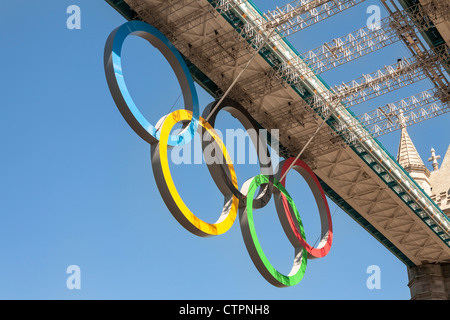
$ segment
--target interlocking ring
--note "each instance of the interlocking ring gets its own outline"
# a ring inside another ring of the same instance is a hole
[[[225,98],[218,107],[217,105],[218,101],[211,102],[203,111],[203,117],[209,119],[208,121],[212,127],[214,127],[217,115],[222,110],[228,112],[239,121],[248,132],[256,151],[260,166],[261,173],[269,176],[271,181],[273,181],[273,170],[270,156],[270,152],[264,137],[260,137],[260,126],[248,112],[237,102],[229,98]],[[221,158],[221,155],[216,155],[216,161],[212,163],[206,163],[213,179],[220,190],[231,191],[232,194],[239,199],[241,206],[245,205],[245,200],[246,196],[235,186],[230,178],[230,173],[227,167]],[[272,184],[268,183],[261,186],[260,190],[253,203],[254,208],[263,208],[269,201],[272,194]],[[206,138],[202,140],[204,150],[208,145],[208,143],[215,143],[214,139],[210,142]]]
[[[305,237],[304,228],[296,207],[291,197],[284,187],[279,183],[277,179],[270,181],[266,175],[258,175],[250,180],[248,187],[243,187],[243,191],[247,196],[246,206],[240,210],[240,219],[241,231],[249,254],[256,267],[262,276],[271,284],[278,287],[284,287],[296,285],[301,281],[306,271],[307,259],[307,251],[300,245],[298,241],[290,241],[295,249],[293,266],[289,274],[285,275],[279,272],[270,262],[267,258],[259,242],[253,220],[253,197],[257,187],[263,184],[273,184],[279,193],[283,194],[284,198],[294,210],[298,225],[299,230],[304,240]],[[277,208],[277,211],[280,218],[286,214]]]
[[[167,206],[173,215],[181,225],[191,232],[199,236],[206,236],[222,234],[228,230],[232,225],[237,215],[238,205],[238,199],[230,194],[224,194],[225,199],[225,203],[223,211],[216,223],[212,224],[207,223],[195,216],[185,204],[178,193],[171,176],[167,154],[167,141],[171,130],[175,124],[181,121],[190,121],[192,118],[192,113],[186,110],[177,110],[168,115],[164,121],[161,130],[160,141],[152,146],[152,166],[156,182],[160,192]],[[230,172],[232,184],[237,188],[237,181],[236,176],[232,162],[223,143],[210,124],[206,123],[204,119],[200,118],[199,124],[212,135],[216,143],[223,152],[229,172]]]
[[[136,133],[151,145],[152,167],[157,186],[166,205],[176,220],[186,229],[196,235],[204,237],[222,234],[231,228],[236,218],[238,211],[243,239],[251,258],[257,269],[268,282],[277,287],[291,286],[300,282],[305,273],[308,258],[319,258],[327,255],[331,247],[333,235],[331,218],[326,198],[317,178],[311,169],[301,160],[288,159],[280,163],[280,168],[274,176],[267,142],[259,134],[260,126],[250,114],[238,102],[226,98],[216,109],[217,100],[207,106],[203,113],[203,117],[199,116],[197,93],[190,73],[181,55],[164,35],[152,26],[140,21],[130,21],[113,31],[106,42],[104,60],[106,77],[113,98],[119,110],[127,122]],[[129,35],[136,35],[145,38],[160,51],[169,62],[176,74],[181,87],[186,106],[184,110],[176,110],[161,118],[154,127],[140,112],[130,95],[124,81],[121,66],[121,51],[124,40]],[[180,196],[171,177],[167,153],[168,148],[181,146],[191,141],[196,133],[210,137],[203,145],[204,150],[212,142],[218,149],[220,154],[215,154],[216,162],[206,164],[218,188],[224,196],[225,202],[222,212],[215,223],[208,223],[200,219],[189,209]],[[216,116],[222,110],[227,111],[238,119],[247,131],[252,130],[255,134],[250,136],[257,152],[262,173],[246,181],[239,190],[233,163],[225,146],[214,128]],[[282,274],[274,268],[265,255],[258,239],[253,221],[253,209],[263,208],[269,201],[273,194],[276,210],[284,230],[294,248],[294,259],[292,269],[288,275]],[[308,244],[300,215],[291,197],[284,186],[285,180],[278,180],[291,167],[302,175],[313,192],[319,210],[321,222],[321,240],[316,249]],[[178,135],[171,135],[172,128],[179,122],[185,125]],[[259,192],[255,198],[256,191],[259,187]]]
[[[274,200],[279,213],[282,208],[285,214],[279,216],[284,230],[289,239],[294,246],[301,246],[307,250],[309,259],[321,258],[327,255],[331,248],[333,235],[331,215],[324,192],[316,176],[306,163],[300,160],[296,160],[293,157],[279,163],[279,165],[282,169],[277,171],[276,179],[280,179],[280,176],[284,176],[287,170],[291,165],[295,161],[293,169],[300,173],[309,186],[312,192],[319,210],[321,225],[321,239],[316,249],[308,244],[303,234],[295,222],[300,219],[296,210],[290,210],[291,204],[283,193],[279,194]],[[285,187],[286,176],[280,183]]]

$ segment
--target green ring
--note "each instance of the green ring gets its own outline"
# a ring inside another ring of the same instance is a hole
[[[253,218],[252,208],[254,195],[258,187],[262,184],[271,183],[268,176],[260,174],[254,177],[251,182],[248,190],[247,199],[245,210],[241,215],[241,225],[246,245],[252,259],[261,274],[271,283],[276,286],[282,287],[293,286],[299,283],[305,274],[307,262],[307,251],[302,247],[298,247],[296,251],[301,249],[301,264],[293,275],[294,266],[289,275],[285,275],[279,272],[270,262],[264,253],[256,234]],[[301,235],[306,239],[303,225],[297,209],[290,195],[279,181],[273,178],[273,184],[277,189],[283,193],[294,212],[296,217]],[[249,237],[245,237],[244,230],[251,236]],[[296,258],[300,255],[297,253]]]

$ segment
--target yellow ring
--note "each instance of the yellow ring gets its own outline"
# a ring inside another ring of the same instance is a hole
[[[189,231],[199,236],[207,236],[223,234],[231,228],[237,216],[239,202],[238,198],[232,195],[225,195],[225,203],[224,210],[218,220],[213,224],[205,222],[196,216],[186,205],[179,194],[176,188],[170,172],[169,163],[167,153],[168,146],[167,144],[171,130],[179,121],[191,121],[192,117],[192,112],[188,110],[176,110],[168,115],[164,121],[161,130],[160,138],[158,143],[152,146],[152,165],[156,181],[161,194],[167,206],[175,218]],[[230,157],[222,141],[210,124],[206,122],[204,118],[200,117],[199,121],[199,125],[206,130],[214,139],[223,154],[227,164],[233,185],[238,189],[236,174]]]

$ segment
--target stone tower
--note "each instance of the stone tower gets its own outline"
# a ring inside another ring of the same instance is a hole
[[[398,163],[402,166],[419,185],[430,197],[431,191],[430,172],[424,164],[411,139],[406,129],[406,127],[402,127],[401,131],[401,135],[397,158]]]
[[[448,216],[450,216],[450,146],[449,146],[446,153],[442,163],[440,167],[437,161],[441,157],[435,155],[434,149],[431,149],[432,156],[428,160],[433,163],[433,170],[430,177],[431,189],[431,198],[441,209]]]
[[[438,161],[441,157],[436,155],[435,150],[431,148],[431,157],[427,160],[432,162],[433,170],[430,172],[424,164],[411,139],[406,129],[406,126],[402,126],[400,142],[398,151],[397,160],[410,175],[419,185],[441,209],[448,216],[450,216],[450,145],[440,167]],[[450,300],[450,263],[424,263],[420,265],[408,267],[409,286],[412,300]]]

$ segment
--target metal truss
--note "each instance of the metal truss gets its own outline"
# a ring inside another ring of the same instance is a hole
[[[422,6],[420,3],[415,7],[407,9],[410,19],[415,22],[415,26],[425,26],[422,28],[428,28],[434,25],[431,20],[431,17],[426,14],[437,17],[446,17],[450,15],[450,10],[449,5],[442,4],[442,1],[432,0],[428,5]],[[430,68],[425,70],[424,70],[430,80],[434,83],[436,87],[439,87],[444,90],[448,89],[449,84],[446,76],[442,68]],[[427,50],[425,46],[418,37],[414,39],[407,37],[400,37],[413,56],[421,56],[427,54]],[[391,16],[396,16],[400,10],[393,0],[389,0],[390,6],[387,2],[387,0],[382,0],[383,4]],[[430,49],[438,55],[442,54],[442,51],[449,51],[446,47],[442,45],[438,47],[433,47]],[[448,58],[440,61],[446,65],[450,62]],[[397,30],[401,30],[398,27]]]
[[[339,116],[331,115],[326,135],[319,136],[315,141],[315,146],[327,145],[327,149],[323,147],[319,148],[320,154],[327,152],[333,151],[338,148],[349,146],[354,146],[360,143],[400,129],[450,112],[450,94],[447,92],[442,92],[435,88],[428,90],[393,103],[378,107],[372,111],[364,114],[358,117],[351,117],[343,119]],[[321,109],[315,111],[323,118],[327,117],[332,112],[331,108],[321,105]],[[342,107],[339,111],[343,111]]]
[[[409,126],[450,112],[450,105],[449,107],[450,95],[447,93],[443,93],[434,88],[412,96],[402,100],[379,107],[372,111],[364,114],[358,117],[365,128],[371,132],[372,136],[377,137],[382,135],[399,129],[403,127]]]
[[[223,34],[218,30],[216,39],[202,46],[201,51],[210,53],[210,57],[218,61],[222,59],[236,59],[246,54],[246,50],[254,50],[264,39],[264,32],[274,29],[276,31],[272,37],[274,39],[279,39],[285,37],[323,20],[347,9],[365,0],[338,1],[322,0],[302,0],[300,1],[295,1],[274,11],[266,13],[262,19],[249,21],[244,13],[241,17],[243,24],[238,31],[238,37],[235,31],[231,31]],[[223,12],[228,11],[231,5],[236,8],[245,1],[225,1],[226,4],[221,3],[224,8]],[[238,44],[243,41],[251,46]]]
[[[337,86],[331,91],[326,92],[321,95],[317,93],[306,99],[307,104],[320,116],[324,119],[332,118],[328,127],[344,140],[347,145],[351,145],[359,141],[363,141],[372,136],[370,132],[364,129],[358,121],[353,118],[343,121],[336,116],[340,112],[348,107],[353,106],[423,79],[427,78],[427,73],[423,71],[432,68],[442,68],[440,61],[448,59],[450,54],[448,47],[444,47],[440,54],[435,54],[435,50],[431,50],[420,57],[414,56],[410,58],[361,77],[350,82]],[[448,111],[448,107],[436,103],[432,104],[431,99],[431,95],[428,100],[431,104],[427,109],[422,108],[421,114],[416,114],[416,110],[410,109],[409,121],[416,123]],[[441,99],[440,103],[444,103],[448,97],[448,87],[444,90],[439,90],[439,95],[432,96]],[[389,128],[394,129],[395,125],[391,125],[385,124],[384,129],[380,126],[374,126],[372,133],[379,134]],[[414,98],[410,98],[411,101],[415,102]],[[385,110],[380,109],[380,112]]]
[[[343,0],[339,1],[335,0],[297,0],[289,3],[272,11],[267,12],[264,16],[264,20],[260,20],[259,23],[266,26],[269,28],[275,27],[279,36],[286,37],[337,14],[365,1],[366,0]]]
[[[133,10],[139,14],[137,18],[141,18],[144,16],[148,17],[152,15],[151,11],[156,11],[163,12],[164,16],[159,16],[166,22],[175,15],[182,16],[170,23],[173,27],[171,31],[175,34],[179,35],[192,29],[206,22],[215,18],[221,14],[230,10],[248,1],[249,0],[215,0],[211,1],[207,4],[202,6],[191,13],[183,16],[180,12],[187,7],[197,3],[196,1],[189,0],[167,1],[162,5],[154,8],[146,4],[139,0],[129,0],[128,3]]]
[[[301,58],[317,75],[354,60],[358,58],[371,53],[401,40],[392,28],[390,23],[393,18],[389,17],[381,20],[381,27],[371,29],[367,27],[362,28],[343,37],[332,40],[317,48],[307,52],[300,56],[303,58],[298,57],[290,61],[292,65],[298,65]]]
[[[349,62],[366,55],[404,39],[411,43],[420,41],[416,35],[416,31],[427,30],[432,25],[431,21],[427,20],[419,24],[416,16],[410,16],[410,12],[423,12],[423,8],[420,4],[416,4],[406,10],[394,12],[379,22],[359,29],[344,36],[325,43],[321,46],[291,60],[290,65],[294,66],[299,65],[303,60],[317,74],[319,74]],[[450,15],[450,5],[437,12],[433,12],[434,16],[439,17],[444,17]],[[430,6],[430,10],[435,7]]]
[[[348,107],[358,104],[373,98],[429,77],[430,70],[442,71],[443,67],[442,62],[450,60],[450,51],[446,44],[437,49],[439,50],[431,49],[423,53],[419,56],[414,56],[378,70],[369,74],[366,74],[359,78],[343,84],[334,87],[330,98],[334,101],[339,101],[343,103]],[[444,88],[448,89],[448,82],[446,78]]]
[[[424,13],[424,9],[420,4],[416,4],[406,10],[400,11],[392,11],[390,15],[382,20],[377,24],[365,27],[339,38],[334,39],[315,49],[309,51],[288,61],[278,69],[279,76],[289,79],[299,78],[299,72],[295,69],[305,63],[315,72],[308,75],[303,74],[301,80],[312,77],[316,75],[332,69],[402,40],[406,42],[408,47],[414,46],[424,48],[424,47],[415,31],[426,30],[433,24],[429,19],[417,24],[418,16],[411,16],[411,12],[417,12]],[[436,7],[429,4],[426,11],[436,17],[446,17],[450,15],[450,5],[446,5],[437,12],[429,12],[433,9],[437,11]],[[418,50],[416,47],[416,53],[424,51],[424,49]]]

